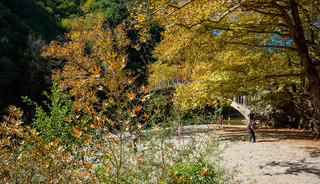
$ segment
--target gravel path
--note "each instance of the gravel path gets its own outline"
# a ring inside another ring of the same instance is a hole
[[[265,184],[320,184],[320,140],[316,141],[311,139],[309,131],[302,131],[287,129],[274,129],[258,128],[256,135],[258,143],[253,144],[248,142],[248,135],[245,126],[226,126],[218,131],[222,138],[229,146],[224,153],[225,162],[223,163],[229,168],[238,166],[240,171],[237,177],[238,180],[242,181],[238,183],[250,184],[254,183]]]

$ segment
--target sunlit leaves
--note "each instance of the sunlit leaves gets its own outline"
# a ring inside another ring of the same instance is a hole
[[[153,84],[158,84],[175,79],[186,79],[195,83],[180,87],[177,91],[175,101],[185,108],[194,108],[198,106],[214,105],[222,99],[226,100],[234,95],[241,95],[245,93],[255,93],[258,86],[269,86],[275,82],[287,84],[289,79],[293,80],[304,76],[303,68],[297,56],[296,49],[292,35],[294,31],[290,25],[294,23],[284,17],[284,13],[290,17],[292,12],[288,1],[220,1],[216,0],[210,1],[151,1],[147,3],[141,2],[134,8],[138,12],[134,18],[144,26],[153,20],[166,27],[163,38],[154,51],[154,55],[159,61],[149,66],[150,70],[149,81]],[[305,7],[298,11],[306,30],[311,29],[310,25],[319,20],[319,16],[314,15],[315,9],[313,9],[315,1],[302,3],[298,1],[298,8]],[[319,35],[313,31],[305,39],[310,39],[312,35]],[[313,21],[309,22],[311,13]],[[305,34],[309,34],[307,30]]]
[[[82,18],[80,18],[73,22],[71,32],[64,34],[68,38],[66,42],[62,43],[56,41],[52,41],[49,46],[45,47],[45,51],[41,55],[57,59],[64,59],[66,62],[62,71],[56,71],[54,77],[58,76],[60,80],[59,86],[64,90],[69,89],[73,90],[72,94],[82,103],[90,104],[98,101],[98,98],[95,96],[97,91],[104,91],[109,96],[114,97],[111,93],[117,93],[118,87],[117,82],[121,77],[125,77],[126,73],[123,69],[126,65],[127,60],[127,56],[124,49],[129,43],[129,42],[125,33],[120,27],[112,31],[104,29],[103,24],[104,18],[100,15],[96,16],[89,14]],[[79,110],[79,106],[76,103],[75,108]],[[131,83],[133,81],[127,81]]]
[[[37,131],[28,126],[20,126],[22,111],[18,108],[11,106],[9,108],[10,115],[4,118],[9,121],[0,123],[0,132],[3,137],[0,141],[0,153],[1,151],[0,160],[1,158],[0,167],[0,182],[8,182],[13,181],[21,183],[29,183],[32,181],[40,181],[38,176],[41,175],[41,181],[45,180],[49,183],[62,181],[70,177],[65,177],[64,173],[67,173],[69,168],[65,165],[69,165],[71,160],[70,155],[66,154],[66,150],[59,145],[61,139],[56,139],[51,142],[44,141]]]

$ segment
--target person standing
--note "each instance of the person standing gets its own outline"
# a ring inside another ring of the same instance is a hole
[[[256,143],[255,132],[255,127],[258,123],[259,125],[259,123],[253,120],[254,121],[252,121],[248,124],[247,128],[249,135],[249,142],[252,142],[253,140],[253,143]]]
[[[178,135],[180,139],[181,139],[183,131],[183,129],[182,122],[183,124],[182,120],[179,124],[178,122]]]
[[[248,115],[249,119],[249,124],[253,121],[255,120],[256,116],[252,110]]]
[[[134,153],[137,153],[137,142],[138,140],[137,133],[136,129],[133,129],[131,133],[132,135],[132,139],[133,143]]]
[[[219,118],[219,125],[222,126],[223,122],[223,117],[221,115]]]

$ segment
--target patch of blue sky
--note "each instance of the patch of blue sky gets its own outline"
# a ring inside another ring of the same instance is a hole
[[[212,34],[215,36],[219,36],[217,35],[221,34],[222,31],[221,30],[213,29]]]

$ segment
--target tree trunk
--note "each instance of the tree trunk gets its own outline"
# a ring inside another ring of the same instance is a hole
[[[319,100],[319,101],[315,102],[312,102],[314,106],[314,110],[312,118],[312,124],[313,122],[312,130],[314,138],[320,138],[320,106],[319,108],[320,101],[319,103],[320,100],[318,99],[316,100]],[[318,95],[320,95],[319,93]],[[319,98],[319,96],[317,97]]]
[[[298,51],[298,55],[300,58],[301,64],[303,65],[305,73],[306,73],[306,77],[309,81],[309,91],[311,103],[314,110],[313,113],[312,117],[313,127],[313,133],[315,138],[319,138],[320,134],[320,79],[319,74],[315,66],[312,61],[311,57],[310,57],[306,39],[305,40],[304,32],[299,14],[298,8],[298,4],[294,0],[290,0],[290,4],[292,12],[292,15],[294,23],[292,26],[293,26],[294,30],[290,30],[293,41],[294,41]]]

